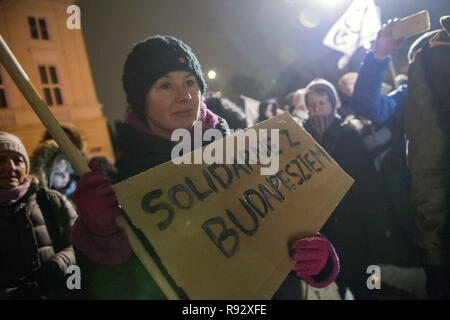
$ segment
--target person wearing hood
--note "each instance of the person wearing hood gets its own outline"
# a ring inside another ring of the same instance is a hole
[[[76,212],[68,200],[57,191],[42,189],[39,185],[36,178],[30,175],[30,164],[27,152],[19,138],[7,132],[0,132],[0,299],[59,299],[68,297],[65,277],[67,268],[71,265],[76,264],[74,252],[69,239],[70,229],[76,218]]]
[[[450,92],[449,88],[450,70],[450,16],[443,16],[440,21],[443,28],[426,38],[424,43],[420,46],[410,66],[408,74],[409,88],[405,105],[405,131],[408,142],[408,168],[411,174],[411,193],[410,198],[415,217],[416,230],[427,280],[427,294],[430,299],[450,299],[450,146]]]
[[[73,168],[60,149],[56,141],[49,139],[39,144],[33,153],[30,160],[31,164],[31,171],[38,179],[41,188],[53,189],[56,190],[70,199],[76,188],[78,179]]]
[[[203,101],[206,86],[199,63],[195,55],[185,43],[170,36],[152,36],[136,44],[126,59],[122,80],[129,107],[125,122],[118,133],[122,143],[122,157],[116,162],[119,173],[118,179],[125,179],[170,160],[172,148],[176,144],[170,140],[174,129],[182,128],[192,131],[194,124],[199,120],[202,124],[203,131],[214,127],[226,135],[230,133],[226,121],[208,110]],[[113,190],[112,181],[95,171],[82,176],[73,198],[80,213],[73,229],[74,246],[78,249],[85,283],[84,288],[89,298],[132,299],[165,299],[166,297],[136,257],[131,251],[125,233],[115,224],[115,217],[123,214]],[[313,286],[323,287],[331,283],[338,273],[339,263],[333,248],[325,237],[319,235],[310,238],[300,239],[292,243],[291,252],[296,264],[290,278],[301,278]],[[160,260],[145,238],[140,236],[141,241],[163,270]],[[166,273],[168,279],[181,298],[188,298],[186,295]],[[300,296],[300,292],[294,292],[289,298]]]
[[[341,259],[341,272],[336,281],[342,291],[348,286],[356,299],[370,299],[374,297],[373,293],[366,287],[367,274],[366,269],[371,263],[371,250],[368,234],[372,231],[370,227],[370,217],[375,215],[378,210],[376,196],[378,191],[376,187],[377,183],[376,171],[365,146],[359,134],[354,127],[347,122],[343,122],[337,112],[340,102],[336,89],[331,83],[323,79],[316,79],[307,85],[305,99],[309,114],[309,117],[304,126],[313,137],[355,181],[350,189],[323,227],[321,231],[334,245]]]

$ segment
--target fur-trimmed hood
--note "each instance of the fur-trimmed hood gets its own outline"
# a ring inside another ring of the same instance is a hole
[[[46,140],[38,145],[30,159],[31,167],[31,174],[35,175],[39,182],[39,187],[50,189],[50,178],[53,162],[57,156],[62,156],[62,152],[57,144],[55,140]],[[57,190],[69,197],[73,192],[70,182],[68,188],[63,190]],[[67,163],[70,166],[69,169],[71,176],[71,181],[75,180],[75,176],[73,168]]]

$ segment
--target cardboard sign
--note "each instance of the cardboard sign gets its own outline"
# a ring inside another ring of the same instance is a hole
[[[423,10],[417,13],[401,19],[393,24],[392,29],[392,35],[394,39],[398,39],[403,38],[405,39],[410,37],[424,32],[430,30],[430,19],[429,14],[427,10]]]
[[[134,224],[149,240],[172,277],[191,299],[270,299],[295,264],[289,255],[288,245],[298,239],[315,235],[350,187],[353,181],[317,143],[286,113],[285,113],[252,127],[256,129],[279,129],[279,170],[276,175],[266,176],[260,174],[261,164],[209,164],[177,165],[170,161],[119,183],[114,186],[119,200]],[[212,143],[225,145],[227,139],[234,139],[237,135],[233,135]]]

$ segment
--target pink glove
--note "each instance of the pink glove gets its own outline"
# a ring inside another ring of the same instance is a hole
[[[126,233],[116,225],[115,221],[116,217],[123,214],[113,190],[112,181],[106,176],[99,172],[93,171],[82,176],[72,199],[77,206],[79,217],[72,228],[71,233],[71,238],[74,246],[95,262],[101,263],[107,265],[117,265],[125,262],[130,258],[131,250]]]
[[[76,190],[72,198],[77,207],[80,218],[90,233],[99,236],[108,236],[118,232],[119,229],[115,222],[116,217],[121,214],[121,210],[118,201],[114,192],[112,182],[110,178],[98,172],[93,171],[83,175],[79,182]]]
[[[336,277],[339,272],[339,260],[333,247],[329,241],[322,235],[318,234],[318,236],[297,240],[290,247],[292,257],[296,262],[296,263],[293,269],[299,278],[302,278],[305,282],[314,287],[320,288],[325,287],[335,280]]]

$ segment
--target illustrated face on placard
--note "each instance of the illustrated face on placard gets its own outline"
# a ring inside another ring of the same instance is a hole
[[[71,170],[70,169],[70,165],[65,158],[63,158],[57,157],[54,161],[50,177],[50,182],[49,187],[53,189],[62,189],[66,187],[70,181]]]

